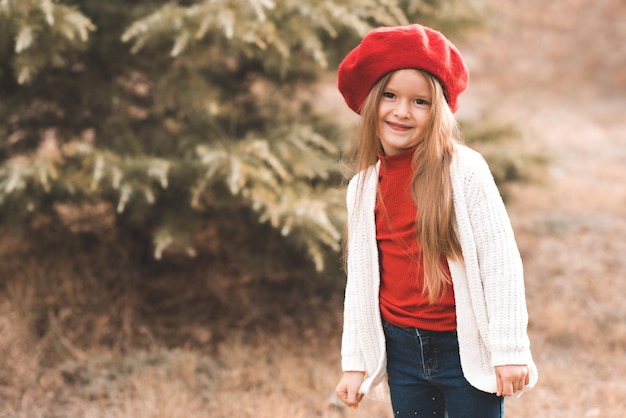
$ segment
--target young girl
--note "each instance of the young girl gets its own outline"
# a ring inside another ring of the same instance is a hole
[[[526,328],[528,322],[521,260],[506,210],[487,164],[480,155],[461,144],[455,116],[458,96],[467,87],[468,71],[456,47],[440,33],[418,24],[400,27],[380,28],[369,33],[341,64],[338,71],[338,87],[350,108],[362,116],[353,159],[356,173],[348,185],[347,274],[342,345],[342,366],[344,373],[335,392],[346,405],[356,408],[364,394],[377,399],[390,399],[395,417],[436,416],[454,418],[488,418],[505,416],[503,397],[519,393],[535,385],[538,373],[532,359]]]

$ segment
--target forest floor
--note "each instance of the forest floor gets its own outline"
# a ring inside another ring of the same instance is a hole
[[[543,155],[549,163],[531,182],[516,185],[511,191],[509,210],[525,265],[531,344],[541,377],[536,388],[521,397],[507,400],[507,418],[621,418],[626,416],[626,223],[626,53],[626,6],[622,0],[585,0],[533,1],[493,0],[494,16],[492,25],[458,43],[472,70],[469,90],[461,96],[460,119],[513,123],[523,132],[520,147]],[[58,329],[73,313],[61,309],[48,315],[48,331],[38,339],[25,333],[35,290],[20,282],[13,283],[0,298],[0,417],[25,418],[89,417],[94,418],[182,418],[263,417],[391,418],[390,405],[365,399],[357,411],[343,408],[332,394],[341,373],[339,355],[342,297],[337,285],[323,282],[295,290],[285,283],[269,283],[269,288],[251,287],[248,293],[231,285],[215,291],[226,292],[233,311],[246,311],[239,319],[216,315],[214,324],[179,324],[190,337],[185,344],[160,343],[147,328],[133,331],[146,341],[141,349],[125,347],[121,341],[113,343],[119,350],[82,349]],[[17,243],[0,240],[0,253],[6,273],[11,263],[33,275],[44,275],[47,266],[23,267],[15,257],[29,256]],[[106,336],[107,318],[94,318],[86,328],[74,331]],[[320,100],[343,105],[332,85],[320,91]],[[80,300],[87,290],[65,281],[67,293]],[[226,322],[232,329],[219,337],[216,330]],[[119,306],[124,325],[125,308],[135,302],[129,299]],[[46,360],[54,352],[54,361]]]

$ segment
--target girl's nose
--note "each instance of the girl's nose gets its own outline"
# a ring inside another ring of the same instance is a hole
[[[411,117],[410,107],[406,104],[398,101],[397,105],[394,110],[394,116],[395,116],[402,119],[407,119]]]

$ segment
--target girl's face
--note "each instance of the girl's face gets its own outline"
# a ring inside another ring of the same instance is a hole
[[[430,115],[432,97],[429,84],[424,75],[417,70],[411,69],[401,69],[392,74],[383,92],[378,105],[377,126],[377,133],[382,145],[385,155],[393,155],[413,147],[422,141],[425,135],[425,131]]]

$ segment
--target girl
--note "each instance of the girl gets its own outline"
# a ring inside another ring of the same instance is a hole
[[[346,244],[347,274],[342,345],[342,366],[344,373],[335,392],[346,405],[356,408],[364,394],[379,399],[390,399],[395,417],[436,416],[455,418],[488,418],[504,416],[504,398],[536,385],[537,371],[532,358],[526,329],[528,321],[521,260],[506,210],[487,164],[479,154],[462,145],[454,115],[459,94],[467,87],[468,71],[457,48],[439,32],[420,25],[374,29],[338,66],[338,87],[349,107],[361,116],[353,160],[357,174],[349,181],[347,195],[348,223]]]

